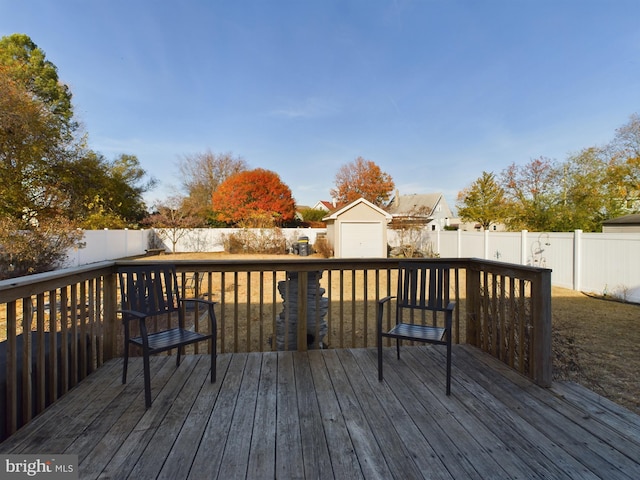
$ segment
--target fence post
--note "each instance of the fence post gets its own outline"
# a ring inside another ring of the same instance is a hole
[[[484,259],[488,260],[490,258],[489,255],[489,230],[485,229],[483,233],[484,249]]]
[[[308,276],[308,271],[298,271],[298,301],[297,324],[297,351],[307,351],[307,320]]]
[[[533,377],[535,382],[539,385],[545,387],[550,387],[552,382],[552,324],[551,301],[551,270],[544,269],[537,277],[532,285],[532,306],[533,340],[534,344],[533,353]]]
[[[579,229],[574,231],[573,254],[573,290],[577,291],[581,290],[581,270],[582,252],[581,254],[582,246],[582,235],[583,231]]]
[[[528,231],[526,230],[522,230],[521,233],[521,265],[527,265],[527,235]]]

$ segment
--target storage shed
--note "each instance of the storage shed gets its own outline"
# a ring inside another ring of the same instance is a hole
[[[608,220],[603,222],[603,233],[636,233],[640,232],[640,214],[631,214]]]
[[[387,225],[392,219],[391,215],[363,198],[361,198],[331,213],[323,219],[327,226],[327,238],[333,249],[335,258],[387,258]]]

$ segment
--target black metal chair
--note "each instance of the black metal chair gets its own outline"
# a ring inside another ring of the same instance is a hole
[[[118,269],[122,305],[121,314],[124,327],[124,357],[122,383],[126,383],[130,344],[142,349],[144,370],[145,402],[147,408],[151,407],[150,355],[170,350],[177,349],[176,366],[179,366],[185,346],[199,342],[211,340],[210,352],[211,356],[211,382],[216,382],[216,362],[217,324],[214,308],[215,302],[202,299],[183,299],[180,295],[175,266],[166,262],[153,265],[127,266]],[[202,333],[195,327],[199,320],[194,314],[194,328],[185,328],[185,302],[193,302],[201,305],[209,320],[209,333]],[[131,337],[130,321],[137,321],[140,335]],[[157,325],[166,324],[167,328],[152,329],[150,324]],[[171,326],[177,315],[177,327]],[[151,323],[146,320],[155,317]]]
[[[379,300],[377,320],[378,373],[379,381],[383,381],[382,344],[384,337],[396,339],[397,358],[400,359],[400,345],[402,340],[442,345],[446,345],[446,394],[450,396],[451,374],[451,337],[452,315],[456,302],[449,302],[449,266],[437,262],[415,261],[399,262],[397,295],[383,298]],[[388,331],[383,331],[384,307],[392,298],[396,298],[395,325]]]

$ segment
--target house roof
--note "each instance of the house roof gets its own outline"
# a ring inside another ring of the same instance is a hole
[[[328,211],[332,211],[335,207],[333,203],[329,201],[321,200],[320,200],[311,208],[316,209],[322,209]]]
[[[640,225],[640,214],[631,214],[611,219],[603,222],[603,225]]]
[[[347,204],[340,202],[320,200],[313,207],[313,209],[321,209],[330,212],[342,207],[343,206]]]
[[[440,193],[432,193],[428,194],[396,195],[388,207],[388,211],[394,216],[414,216],[417,214],[421,216],[429,216],[443,199],[443,195]]]
[[[385,217],[389,221],[391,220],[392,216],[384,210],[365,199],[361,197],[361,198],[350,203],[332,212],[327,216],[322,219],[322,221],[335,220],[339,216],[349,210],[362,203],[368,206],[376,211]]]

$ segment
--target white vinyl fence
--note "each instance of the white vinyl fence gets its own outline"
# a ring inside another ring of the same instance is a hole
[[[526,232],[488,232],[444,231],[430,232],[429,241],[442,258],[451,257],[456,258],[475,257],[525,265],[543,267],[552,269],[552,285],[614,297],[636,303],[640,303],[640,233],[585,233],[578,230],[574,232],[550,233]]]
[[[425,229],[418,237],[412,236],[412,241],[420,244],[421,249],[433,251],[443,258],[468,258],[473,257],[553,269],[552,280],[553,285],[576,290],[608,295],[640,304],[640,233],[584,233],[580,231],[559,233],[509,232],[429,231]],[[144,255],[150,244],[150,237],[157,237],[153,230],[100,230],[96,231],[86,231],[80,247],[69,251],[69,264],[75,266],[100,261],[140,255]],[[223,251],[224,238],[238,229],[193,229],[180,236],[176,244],[176,252],[210,252]],[[281,229],[290,244],[295,243],[299,237],[306,236],[313,245],[318,233],[326,233],[325,229],[305,229]],[[398,231],[388,230],[388,241],[391,246],[397,246],[402,242]],[[165,238],[164,245],[169,253],[172,249],[172,243]]]

